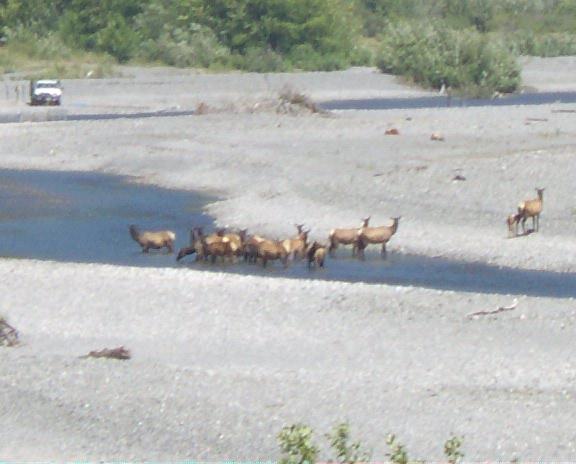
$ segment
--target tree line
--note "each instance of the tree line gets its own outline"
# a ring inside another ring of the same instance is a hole
[[[342,69],[354,65],[373,65],[406,75],[409,79],[436,87],[448,79],[456,86],[469,77],[492,83],[499,80],[491,74],[504,66],[510,66],[518,54],[558,55],[576,53],[576,1],[572,0],[49,0],[0,0],[0,35],[8,46],[26,51],[32,56],[61,55],[72,51],[97,53],[112,57],[117,62],[160,63],[174,66],[257,71],[324,70]],[[441,62],[444,58],[460,63],[449,48],[457,41],[472,55],[477,54],[481,63],[497,58],[498,64],[487,69],[470,68],[463,75]],[[514,88],[515,71],[511,68],[504,71],[506,83],[502,88]],[[418,69],[419,63],[423,66],[437,65],[450,74],[446,79],[434,70]],[[418,80],[421,74],[431,75]],[[405,47],[418,55],[407,53]],[[440,39],[434,44],[427,41]]]

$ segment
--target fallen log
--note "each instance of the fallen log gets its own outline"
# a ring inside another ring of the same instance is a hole
[[[107,348],[101,350],[95,351],[91,351],[86,355],[80,356],[81,359],[90,358],[90,357],[97,358],[109,358],[113,359],[126,360],[131,358],[130,351],[126,349],[122,346],[115,348],[111,349]]]

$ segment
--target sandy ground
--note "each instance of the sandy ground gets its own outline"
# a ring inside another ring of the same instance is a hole
[[[373,451],[373,459],[385,459],[385,434],[394,431],[415,459],[440,460],[444,441],[453,434],[463,435],[466,460],[570,460],[576,457],[573,326],[576,307],[573,300],[518,297],[518,310],[472,320],[466,314],[509,304],[515,296],[444,292],[416,288],[234,276],[187,269],[142,269],[4,259],[0,263],[0,310],[22,334],[22,347],[0,350],[0,458],[16,460],[170,460],[277,459],[276,433],[285,425],[302,421],[315,427],[319,444],[326,446],[322,434],[339,421],[349,420],[354,435]],[[64,110],[91,112],[196,108],[203,101],[212,111],[197,116],[132,120],[1,124],[0,167],[21,169],[90,170],[139,176],[142,182],[210,192],[221,199],[207,207],[219,222],[277,236],[291,235],[294,221],[310,225],[313,238],[325,239],[331,227],[356,225],[361,217],[371,214],[373,223],[387,223],[391,216],[402,215],[399,231],[389,245],[395,250],[538,270],[575,271],[576,225],[574,144],[576,136],[574,105],[492,108],[463,108],[285,115],[271,111],[271,102],[286,84],[318,101],[330,99],[428,94],[368,69],[291,75],[205,75],[187,71],[125,69],[127,77],[100,81],[66,81]],[[524,61],[524,85],[540,91],[574,90],[575,58]],[[534,186],[546,187],[540,233],[508,240],[504,219],[522,199],[534,196]],[[132,349],[133,359],[127,362],[78,359],[90,350],[119,345]],[[24,108],[8,98],[2,111]],[[444,142],[430,141],[431,132],[443,133]],[[391,126],[401,131],[399,136],[384,135]],[[453,181],[458,173],[467,180]]]

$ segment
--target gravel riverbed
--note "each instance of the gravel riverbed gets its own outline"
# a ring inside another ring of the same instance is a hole
[[[574,300],[430,290],[418,288],[233,275],[194,268],[162,269],[7,259],[0,260],[0,313],[21,332],[22,346],[0,349],[0,458],[7,460],[266,460],[280,457],[275,435],[286,425],[301,421],[314,427],[320,445],[327,445],[322,435],[337,423],[348,419],[353,433],[379,461],[385,458],[387,432],[395,433],[414,459],[441,460],[444,441],[452,435],[463,435],[466,460],[568,461],[576,458],[575,350],[572,345],[576,306]],[[390,250],[526,269],[576,272],[575,105],[462,108],[281,114],[274,111],[276,95],[287,85],[315,100],[430,95],[368,68],[331,73],[209,75],[177,70],[125,68],[125,78],[66,81],[63,110],[85,113],[193,109],[203,102],[207,113],[183,117],[6,124],[0,126],[0,168],[95,171],[134,176],[139,182],[206,192],[219,199],[206,207],[218,223],[280,237],[292,234],[295,221],[310,226],[312,238],[325,240],[330,228],[355,225],[369,214],[373,224],[388,223],[390,217],[402,215],[398,232],[389,245]],[[575,58],[523,60],[525,85],[533,90],[574,90]],[[505,219],[522,199],[534,197],[534,187],[546,187],[540,232],[508,240]],[[122,345],[131,350],[132,360],[79,359],[88,351]],[[508,305],[517,297],[516,310],[472,319],[466,314]],[[31,110],[20,104],[0,100],[2,111]],[[431,141],[431,133],[441,133],[445,141]],[[397,128],[399,136],[385,135],[388,128]]]

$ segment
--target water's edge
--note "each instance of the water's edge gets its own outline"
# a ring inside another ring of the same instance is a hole
[[[393,239],[387,259],[382,259],[376,251],[368,252],[365,262],[350,257],[350,249],[338,249],[336,259],[327,259],[326,268],[310,271],[303,261],[292,263],[286,270],[277,262],[264,269],[259,265],[220,263],[197,263],[189,257],[178,264],[174,255],[163,252],[142,253],[138,245],[129,237],[128,224],[135,224],[147,229],[170,229],[177,233],[176,248],[188,245],[190,228],[201,225],[208,230],[213,229],[213,220],[203,212],[205,205],[217,199],[199,193],[148,186],[131,182],[131,178],[86,172],[61,172],[0,170],[0,256],[66,262],[93,263],[146,267],[178,267],[229,273],[274,277],[413,286],[444,290],[567,298],[576,297],[576,274],[525,270],[415,255],[395,253]]]

